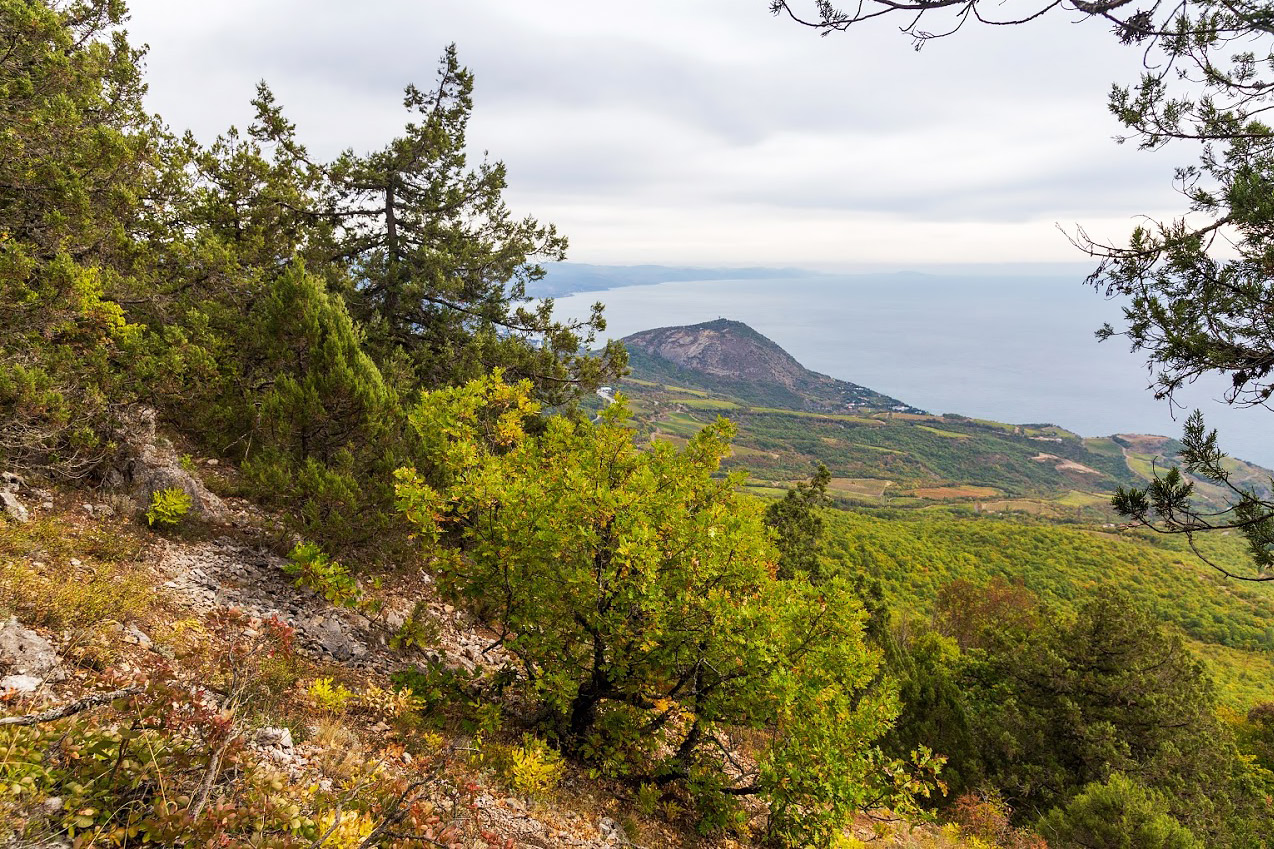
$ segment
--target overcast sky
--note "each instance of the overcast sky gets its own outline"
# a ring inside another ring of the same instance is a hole
[[[769,15],[766,0],[649,0],[626,4],[579,0],[286,0],[131,0],[133,40],[149,44],[150,105],[175,129],[191,129],[206,142],[229,125],[249,123],[255,82],[266,79],[313,153],[379,148],[402,127],[401,90],[407,82],[430,83],[445,44],[453,41],[477,80],[469,143],[508,165],[512,209],[557,224],[571,239],[570,259],[583,262],[725,265],[782,264],[826,268],[960,262],[1082,261],[1055,226],[1082,224],[1093,234],[1121,238],[1140,214],[1169,215],[1180,207],[1169,183],[1172,164],[1191,160],[1190,151],[1149,155],[1111,141],[1119,129],[1104,107],[1111,82],[1136,80],[1139,55],[1117,45],[1102,24],[1075,25],[1064,15],[1025,27],[971,30],[916,51],[891,21],[827,38]]]

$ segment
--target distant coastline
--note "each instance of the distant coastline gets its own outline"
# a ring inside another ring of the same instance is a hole
[[[1086,287],[1083,273],[1053,276],[999,274],[983,276],[923,273],[804,274],[799,278],[737,279],[738,269],[730,269],[734,279],[706,280],[699,269],[691,281],[616,287],[605,294],[589,292],[559,298],[557,314],[566,320],[587,317],[594,302],[603,301],[608,327],[599,342],[658,327],[695,324],[724,317],[744,322],[781,346],[810,370],[864,386],[939,414],[949,412],[1002,422],[1055,422],[1071,431],[1090,436],[1129,432],[1180,436],[1183,417],[1196,407],[1203,409],[1209,426],[1218,428],[1225,452],[1272,469],[1274,457],[1263,418],[1218,402],[1227,386],[1207,377],[1183,388],[1177,410],[1145,390],[1150,379],[1143,357],[1119,342],[1098,344],[1092,332],[1106,322],[1119,324],[1121,305]]]
[[[834,270],[819,270],[795,267],[748,266],[744,267],[715,266],[705,267],[650,264],[610,265],[569,262],[545,263],[546,277],[527,286],[527,295],[533,298],[555,298],[590,292],[597,292],[665,283],[813,279],[871,278],[875,280],[976,277],[980,279],[1056,277],[1064,276],[1081,281],[1092,270],[1090,264],[1068,263],[1025,263],[853,264]]]
[[[564,262],[544,264],[548,276],[527,286],[527,295],[536,298],[553,298],[582,293],[606,291],[620,288],[676,282],[810,278],[830,276],[822,272],[796,268],[748,267],[739,268],[721,267],[710,268],[651,265],[618,266]]]

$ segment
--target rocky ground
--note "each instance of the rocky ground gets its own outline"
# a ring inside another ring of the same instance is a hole
[[[64,518],[68,526],[142,535],[145,540],[140,559],[153,576],[156,606],[167,620],[184,617],[208,621],[242,615],[249,637],[273,619],[295,630],[297,649],[323,668],[344,670],[366,684],[390,690],[389,676],[402,669],[431,659],[471,676],[494,672],[509,660],[489,634],[462,612],[435,597],[430,576],[423,572],[394,578],[394,587],[377,591],[379,607],[374,614],[333,605],[315,591],[301,587],[283,570],[288,562],[261,543],[263,518],[248,504],[213,496],[189,473],[168,462],[162,483],[195,489],[203,523],[198,533],[161,536],[144,531],[120,499],[85,498],[83,493],[61,493],[29,486],[23,478],[7,473],[0,482],[0,506],[10,524]],[[0,628],[0,715],[28,714],[69,703],[83,694],[89,677],[67,653],[72,635],[53,633],[10,618]],[[537,801],[484,784],[472,799],[485,829],[511,839],[516,847],[609,847],[632,844],[614,818]],[[330,758],[321,739],[296,743],[287,727],[243,728],[244,738],[260,759],[284,771],[297,784],[327,784],[320,765]],[[146,666],[148,655],[172,657],[174,651],[155,633],[156,621],[111,622],[107,628],[120,649],[112,656],[122,675],[135,672]],[[430,646],[390,647],[395,634],[411,615],[432,620]],[[394,736],[384,721],[350,719],[363,741]],[[470,741],[463,737],[446,740],[446,746],[463,751]],[[34,559],[24,566],[40,569],[49,564]]]

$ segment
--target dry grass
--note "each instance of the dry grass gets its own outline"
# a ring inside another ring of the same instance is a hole
[[[17,616],[28,625],[58,630],[92,627],[110,621],[125,622],[144,615],[154,603],[153,576],[137,561],[146,546],[140,530],[123,523],[98,524],[80,523],[71,516],[50,515],[26,524],[0,524],[0,613]]]
[[[828,487],[832,492],[836,492],[880,498],[894,482],[887,480],[860,478],[843,478],[837,477],[830,480]]]
[[[1033,515],[1048,516],[1054,516],[1058,515],[1057,509],[1051,505],[1044,502],[1025,499],[1009,499],[983,503],[981,507],[984,512],[1020,512]]]
[[[958,499],[982,499],[998,497],[1000,493],[996,488],[969,485],[959,486],[918,488],[913,491],[914,496],[931,500]]]

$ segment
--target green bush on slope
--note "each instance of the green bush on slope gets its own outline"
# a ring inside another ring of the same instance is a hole
[[[862,641],[862,608],[842,580],[818,586],[771,577],[775,554],[756,502],[738,493],[738,477],[713,478],[733,431],[724,421],[699,433],[682,451],[665,444],[640,452],[617,404],[599,427],[560,416],[548,419],[540,436],[525,431],[536,410],[526,383],[509,386],[498,377],[427,395],[412,417],[430,454],[440,458],[444,486],[432,489],[412,470],[399,471],[399,505],[430,543],[446,593],[469,602],[499,633],[522,667],[526,696],[544,707],[563,746],[606,772],[663,786],[678,782],[692,788],[708,811],[732,796],[759,794],[770,801],[770,833],[790,846],[825,842],[859,807],[891,800],[903,806],[926,789],[909,767],[882,757],[874,742],[889,726],[896,709],[892,689],[874,679],[879,659]],[[765,729],[772,735],[752,775],[726,774],[720,750],[731,746],[721,734],[728,725]]]

